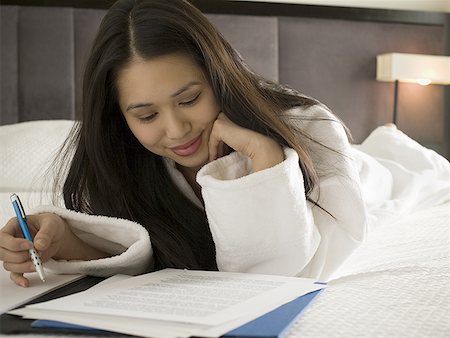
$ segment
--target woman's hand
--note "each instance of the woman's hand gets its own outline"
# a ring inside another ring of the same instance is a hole
[[[30,255],[28,250],[32,248],[33,244],[23,237],[17,218],[12,218],[7,223],[0,231],[0,259],[3,263],[4,269],[11,272],[10,278],[17,284],[26,288],[29,284],[28,279],[23,276],[24,273],[33,272],[35,268],[31,260]],[[36,215],[31,215],[27,216],[27,223],[30,231],[34,239],[34,247],[38,251],[43,262],[47,261],[52,257],[56,256],[62,247],[63,239],[68,227],[65,221],[60,217],[54,214],[47,213]]]
[[[38,251],[43,262],[47,261],[51,258],[69,260],[89,260],[102,258],[110,256],[108,254],[88,245],[75,235],[64,219],[57,215],[52,213],[44,213],[36,215],[31,215],[27,216],[27,223],[34,240],[34,247]],[[32,248],[32,243],[23,238],[21,230],[17,218],[12,218],[8,222],[0,231],[0,260],[3,261],[4,269],[11,272],[10,278],[17,284],[26,288],[29,284],[29,280],[22,275],[25,273],[34,272],[35,268],[31,260],[28,250]]]
[[[275,140],[251,130],[241,127],[232,122],[224,113],[220,113],[217,118],[214,124],[210,135],[209,144],[209,160],[212,161],[224,155],[224,147],[226,145],[238,152],[249,157],[252,161],[252,166],[253,172],[255,172],[272,167],[280,163],[284,160],[284,154],[281,146]]]

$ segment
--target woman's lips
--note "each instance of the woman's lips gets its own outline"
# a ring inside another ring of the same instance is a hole
[[[170,148],[176,155],[183,156],[189,156],[195,153],[199,148],[201,144],[202,140],[201,135],[183,145],[171,148]]]

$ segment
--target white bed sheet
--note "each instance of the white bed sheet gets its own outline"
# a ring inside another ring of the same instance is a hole
[[[450,245],[449,234],[450,204],[446,203],[438,206],[416,211],[394,222],[381,225],[369,236],[365,244],[357,250],[341,271],[342,276],[332,281],[310,309],[308,309],[292,330],[288,338],[299,337],[450,337]]]
[[[450,166],[448,161],[433,151],[427,149],[394,128],[381,127],[377,129],[360,145],[355,146],[355,156],[359,161],[363,190],[371,220],[366,241],[350,258],[315,303],[298,322],[288,337],[450,337]]]

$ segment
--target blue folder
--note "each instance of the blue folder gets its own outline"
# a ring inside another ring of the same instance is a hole
[[[294,325],[311,302],[324,289],[320,289],[297,298],[292,301],[281,306],[264,315],[237,328],[222,336],[224,338],[281,338],[288,334],[290,328]]]
[[[222,338],[283,338],[289,331],[289,330],[296,322],[308,306],[324,289],[320,289],[297,298],[292,301],[281,306],[264,315],[237,328],[225,334]],[[32,323],[33,328],[78,330],[89,331],[90,334],[98,334],[104,331],[94,329],[94,328],[48,320],[37,320]]]

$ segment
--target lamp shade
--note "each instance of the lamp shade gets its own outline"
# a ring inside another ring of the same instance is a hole
[[[382,54],[377,56],[377,81],[395,81],[421,83],[426,84],[430,83],[439,84],[450,84],[450,57],[446,56],[397,53],[391,53],[387,54]]]

